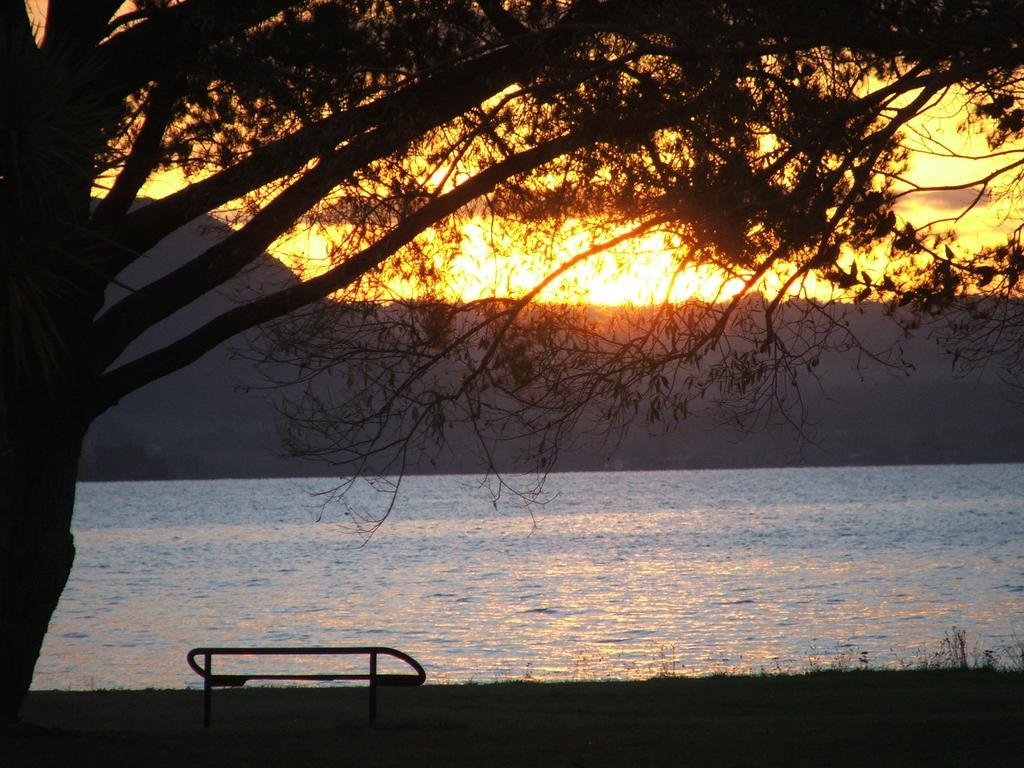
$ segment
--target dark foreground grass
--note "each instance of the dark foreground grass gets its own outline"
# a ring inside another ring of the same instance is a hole
[[[45,728],[0,736],[0,764],[6,768],[25,766],[186,766],[651,766],[1024,766],[1024,674],[978,670],[826,672],[789,676],[740,676],[658,679],[645,682],[513,683],[380,690],[378,727],[366,725],[367,693],[364,688],[283,688],[217,691],[214,696],[214,728],[205,732],[201,726],[202,693],[190,691],[32,692],[24,709],[25,719]]]

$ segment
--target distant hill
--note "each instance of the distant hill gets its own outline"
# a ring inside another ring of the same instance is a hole
[[[231,348],[244,347],[246,340],[239,338],[212,351],[188,367],[136,391],[95,420],[85,440],[80,468],[81,480],[104,480],[287,476],[311,475],[325,472],[322,466],[284,455],[278,437],[272,392],[251,388],[262,383],[251,363],[234,355]],[[133,359],[183,335],[255,291],[284,287],[295,278],[288,269],[268,255],[222,290],[204,297],[141,336],[122,356],[121,362]],[[174,269],[228,232],[224,224],[205,216],[182,228],[118,276],[118,282],[126,288],[112,287],[106,296],[108,305],[125,295],[127,288],[139,288]]]
[[[743,434],[704,415],[686,420],[671,431],[639,425],[619,443],[581,438],[561,456],[555,470],[698,468],[865,464],[1005,462],[1024,461],[1024,405],[1011,401],[995,377],[956,378],[949,363],[925,337],[905,342],[906,357],[916,365],[913,376],[894,375],[877,365],[858,369],[853,359],[834,354],[817,369],[825,391],[806,390],[808,417],[801,435],[790,426]],[[231,342],[188,367],[129,396],[95,421],[85,440],[80,476],[82,480],[110,480],[331,475],[330,466],[284,455],[278,437],[273,391],[252,388],[262,382],[251,363],[231,354]],[[267,256],[221,293],[204,297],[145,335],[122,357],[129,360],[199,325],[251,291],[286,285],[294,276],[277,261]],[[166,273],[226,232],[223,225],[206,217],[180,230],[118,278],[127,288],[139,287]],[[413,471],[479,471],[482,465],[469,448],[470,441],[456,432],[437,459],[414,466]],[[891,337],[895,329],[878,307],[869,307],[853,320],[860,334],[877,339]],[[117,288],[108,295],[108,304],[125,291]]]

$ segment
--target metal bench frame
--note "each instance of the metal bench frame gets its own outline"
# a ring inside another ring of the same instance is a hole
[[[367,681],[369,685],[369,722],[372,727],[376,721],[376,699],[378,686],[411,687],[422,685],[426,678],[425,670],[414,658],[400,651],[386,647],[200,647],[190,650],[187,655],[188,664],[204,681],[204,707],[203,724],[205,729],[210,727],[213,688],[240,687],[250,680],[329,681]],[[241,674],[214,674],[212,667],[213,656],[320,656],[324,655],[341,656],[364,655],[369,657],[369,673],[345,673],[305,674],[248,672]],[[415,673],[381,674],[377,672],[379,656],[389,656],[405,662]],[[202,657],[202,664],[197,663],[197,657]]]

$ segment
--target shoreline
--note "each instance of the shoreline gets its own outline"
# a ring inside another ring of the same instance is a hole
[[[778,463],[742,463],[707,466],[680,466],[676,467],[656,466],[630,467],[594,466],[551,469],[546,475],[574,474],[705,472],[793,470],[851,469],[937,467],[956,467],[1016,465],[1024,462],[1014,458],[972,460],[967,457],[956,459],[945,459],[940,457],[933,460],[881,462],[868,459],[830,462],[822,461]],[[87,476],[76,481],[83,484],[106,483],[142,483],[269,480],[305,480],[316,481],[350,479],[352,474],[297,474],[272,475],[230,475],[204,476],[183,474],[164,477],[131,476],[104,478]],[[487,470],[425,469],[413,469],[407,471],[402,477],[482,477],[488,474]],[[503,475],[521,475],[521,470],[507,468],[500,470]],[[398,475],[385,475],[386,479],[394,479]]]
[[[817,765],[1013,765],[1019,758],[1024,721],[1024,673],[974,669],[815,671],[801,674],[656,678],[641,682],[512,682],[378,689],[378,727],[367,725],[367,687],[261,687],[213,692],[213,728],[202,729],[202,690],[31,691],[23,709],[23,719],[40,728],[0,737],[0,762],[9,767],[63,765],[229,766],[238,765],[487,765]]]

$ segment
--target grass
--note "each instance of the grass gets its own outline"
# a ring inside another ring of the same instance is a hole
[[[1024,752],[1024,674],[983,668],[910,670],[816,671],[804,674],[658,678],[643,682],[507,683],[380,690],[378,728],[366,725],[367,692],[360,688],[261,688],[215,692],[213,729],[201,729],[202,693],[191,691],[32,692],[23,711],[25,718],[49,730],[0,737],[0,763],[4,766],[296,766],[703,766],[1016,766]]]

